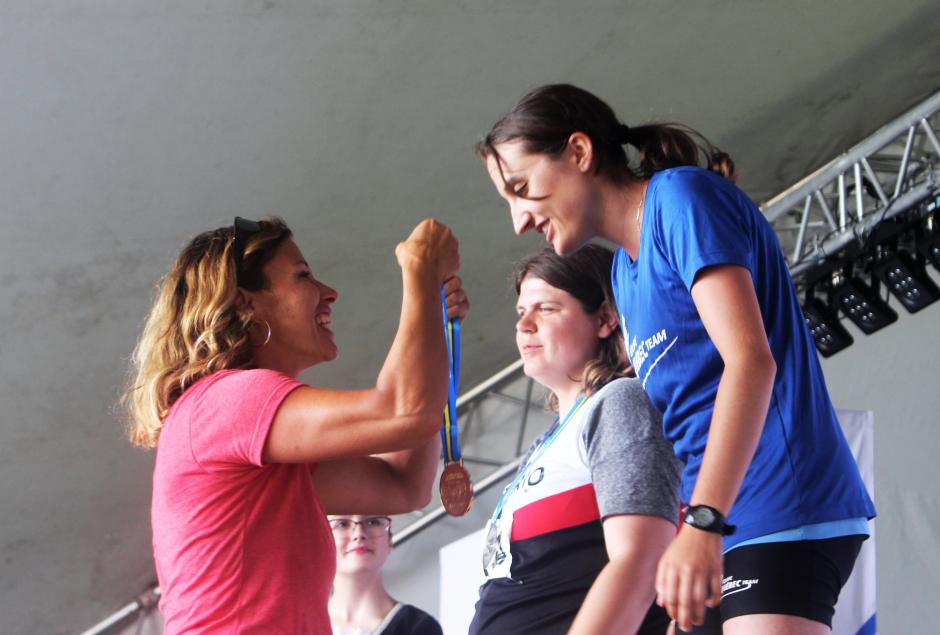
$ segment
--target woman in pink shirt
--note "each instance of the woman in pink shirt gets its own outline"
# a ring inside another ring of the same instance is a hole
[[[457,243],[449,229],[432,220],[423,221],[395,251],[402,272],[403,296],[399,328],[373,388],[345,391],[307,386],[296,379],[304,369],[338,357],[329,318],[338,292],[317,280],[282,220],[235,220],[235,224],[200,234],[185,247],[162,283],[133,357],[133,381],[125,399],[131,419],[130,440],[140,446],[157,447],[152,504],[153,543],[166,633],[330,633],[327,603],[335,568],[333,537],[325,514],[402,513],[428,504],[440,449],[437,433],[447,392],[447,354],[442,330],[441,284],[445,291],[449,316],[463,318],[469,307],[456,272],[459,267]]]

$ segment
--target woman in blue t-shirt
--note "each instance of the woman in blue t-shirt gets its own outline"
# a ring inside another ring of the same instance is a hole
[[[682,482],[683,528],[660,560],[656,580],[657,598],[684,631],[738,633],[828,633],[837,596],[850,573],[874,510],[837,421],[777,238],[753,202],[732,183],[735,169],[730,158],[688,127],[670,125],[625,126],[610,107],[593,94],[570,85],[549,85],[528,92],[476,147],[498,191],[508,201],[515,232],[542,232],[558,254],[570,253],[597,236],[619,245],[611,275],[628,352],[643,386],[664,417],[664,433],[685,465]],[[635,164],[626,156],[625,144],[637,150]]]

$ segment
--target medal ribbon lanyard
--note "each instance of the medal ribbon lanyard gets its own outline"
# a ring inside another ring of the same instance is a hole
[[[457,413],[456,403],[459,379],[460,357],[460,322],[456,319],[449,319],[447,315],[446,297],[442,285],[441,294],[444,326],[449,362],[449,376],[448,399],[443,412],[443,423],[441,430],[442,452],[445,464],[461,461],[461,453],[459,445]]]
[[[529,465],[537,461],[557,438],[566,425],[574,416],[586,400],[581,394],[560,423],[557,415],[548,431],[542,435],[544,440],[538,445],[524,465],[520,467],[514,479],[502,491],[490,521],[498,521],[509,496],[516,488],[520,482],[524,479]]]
[[[469,474],[463,466],[459,444],[457,412],[456,406],[460,360],[460,325],[458,320],[447,318],[446,296],[442,285],[441,294],[445,336],[449,361],[449,372],[448,399],[444,409],[441,431],[442,451],[444,466],[439,487],[442,503],[448,514],[455,516],[462,516],[470,509],[473,499],[473,488]]]

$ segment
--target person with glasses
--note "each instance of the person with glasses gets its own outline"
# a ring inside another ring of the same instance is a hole
[[[334,635],[442,635],[442,628],[431,615],[414,606],[402,603],[391,597],[384,586],[382,569],[392,550],[391,518],[387,516],[350,515],[329,517],[336,546],[336,575],[329,603],[329,612]]]
[[[486,577],[469,631],[471,635],[633,634],[664,635],[669,621],[664,610],[653,604],[656,563],[675,535],[679,512],[678,495],[679,465],[661,430],[661,417],[649,401],[628,362],[614,305],[609,273],[613,254],[603,246],[589,245],[563,258],[548,248],[519,262],[514,273],[517,307],[516,341],[525,374],[550,390],[549,405],[559,416],[526,453],[514,479],[503,491],[487,526],[483,564]]]
[[[398,329],[373,388],[339,391],[302,384],[297,378],[306,368],[335,359],[339,353],[331,327],[331,312],[339,294],[317,278],[283,221],[273,218],[259,221],[243,220],[196,236],[183,249],[161,284],[132,358],[132,376],[125,400],[130,420],[129,439],[137,445],[157,448],[151,509],[154,557],[161,590],[165,633],[329,633],[328,599],[336,565],[333,536],[326,513],[402,513],[429,503],[440,449],[438,431],[448,386],[448,361],[442,325],[442,295],[448,317],[464,318],[469,306],[459,278],[458,244],[449,229],[433,220],[424,221],[394,250],[401,270],[403,293]]]

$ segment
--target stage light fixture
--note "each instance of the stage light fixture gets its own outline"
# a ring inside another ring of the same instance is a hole
[[[934,267],[940,270],[940,233],[926,238],[918,244],[918,251],[933,264]]]
[[[940,270],[940,231],[936,229],[937,221],[937,212],[934,215],[927,218],[925,231],[918,236],[917,241],[917,250],[920,255],[931,262],[936,269]]]
[[[823,357],[827,358],[851,345],[855,341],[840,322],[837,313],[817,298],[809,297],[802,307],[807,325],[813,337],[816,348]]]
[[[925,262],[921,260],[915,260],[908,252],[900,251],[876,265],[873,271],[880,280],[885,283],[889,290],[910,313],[914,313],[940,299],[940,288],[930,278],[926,270]]]
[[[876,290],[857,277],[843,278],[834,286],[832,294],[836,305],[856,326],[866,334],[871,334],[896,321],[898,316],[896,312],[883,300],[878,295]]]

